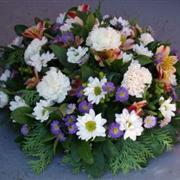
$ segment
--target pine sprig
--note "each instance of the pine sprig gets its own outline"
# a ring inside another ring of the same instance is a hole
[[[24,142],[22,146],[22,149],[27,155],[32,157],[36,159],[30,161],[29,163],[32,167],[33,171],[37,174],[40,174],[47,166],[52,160],[54,155],[53,152],[53,148],[51,144],[48,144],[44,142],[45,136],[46,138],[49,134],[47,130],[44,126],[40,124],[41,125],[36,125],[36,126],[30,134],[30,135],[26,137]]]

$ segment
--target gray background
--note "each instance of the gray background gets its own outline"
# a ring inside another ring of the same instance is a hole
[[[110,14],[130,18],[134,17],[138,19],[140,24],[146,26],[151,25],[154,31],[154,36],[159,39],[170,41],[176,49],[180,49],[180,0],[104,0],[102,4],[102,10],[103,14]],[[44,173],[40,176],[35,176],[27,164],[27,158],[19,149],[18,145],[14,143],[15,134],[10,127],[8,123],[8,118],[1,113],[1,117],[0,132],[0,180],[66,180],[72,178],[75,180],[83,180],[88,179],[86,175],[82,173],[78,175],[72,175],[70,167],[60,164],[60,157],[57,157]],[[60,12],[64,12],[70,7],[83,2],[89,3],[93,10],[99,2],[95,0],[84,1],[76,0],[0,0],[0,44],[3,45],[9,44],[15,36],[13,29],[14,24],[25,24],[29,25],[32,24],[33,18],[35,16],[42,18],[48,17],[52,19],[56,18]],[[110,174],[106,174],[102,179],[109,180],[114,179],[134,180],[138,179],[145,180],[162,180],[160,179],[169,180],[180,180],[180,145],[178,145],[171,151],[154,160],[153,159],[148,167],[138,172],[132,172],[126,175],[120,174],[114,177]]]

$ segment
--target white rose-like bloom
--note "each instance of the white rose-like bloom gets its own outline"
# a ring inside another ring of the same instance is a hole
[[[48,109],[45,108],[52,106],[53,105],[52,102],[47,101],[43,100],[40,100],[37,104],[36,102],[36,106],[34,107],[32,115],[36,118],[34,119],[41,121],[39,122],[43,122],[47,120],[48,120],[50,113]]]
[[[134,44],[133,51],[134,51],[138,54],[140,55],[144,55],[150,57],[154,56],[153,55],[152,51],[149,51],[147,47],[146,47],[142,44],[140,45],[136,44],[135,46]]]
[[[36,54],[40,54],[40,51],[43,45],[45,45],[47,42],[47,38],[45,37],[43,37],[42,40],[41,40],[37,38],[33,39],[29,45],[28,46],[26,50],[25,49],[24,58],[26,63],[31,66],[31,63],[32,59],[31,61],[32,56],[35,56]]]
[[[154,39],[150,33],[145,33],[141,34],[141,35],[139,39],[142,44],[146,46],[148,43],[149,45],[149,43],[154,41]]]
[[[4,108],[8,103],[8,95],[2,91],[0,91],[0,108]]]
[[[89,58],[88,49],[87,47],[83,47],[79,46],[77,49],[73,47],[70,47],[67,52],[67,58],[68,56],[67,60],[68,62],[77,64],[81,64],[83,63]]]
[[[61,103],[65,98],[69,90],[71,89],[70,82],[69,78],[62,73],[61,71],[54,67],[51,67],[51,68],[42,79],[37,86],[37,90],[40,96],[44,97],[46,100],[53,101],[59,103]]]
[[[12,111],[16,110],[18,108],[23,107],[27,107],[29,106],[25,103],[24,99],[23,99],[19,96],[15,96],[13,101],[10,101],[9,105],[10,104],[9,110],[10,109]]]
[[[9,79],[11,75],[11,71],[7,69],[1,74],[0,79],[0,81],[2,81],[6,82],[8,79],[8,77]]]
[[[166,119],[170,120],[172,119],[170,118],[175,116],[175,113],[174,113],[176,110],[176,104],[171,103],[172,99],[171,97],[166,100],[165,101],[164,97],[161,97],[160,100],[159,99],[161,105],[159,109],[161,113],[164,117]]]
[[[94,29],[90,32],[86,42],[86,45],[89,46],[96,51],[100,51],[114,49],[118,49],[121,44],[121,36],[120,32],[119,32],[114,29],[110,27],[99,27]]]
[[[103,126],[107,121],[106,119],[102,118],[101,114],[96,115],[93,109],[90,109],[89,113],[87,113],[82,116],[78,116],[76,125],[77,125],[78,130],[77,133],[76,133],[79,138],[86,141],[90,140],[92,137],[92,141],[93,139],[94,141],[95,137],[104,137],[106,136],[105,131],[106,131],[104,127]]]
[[[122,113],[120,114],[115,114],[116,119],[115,120],[116,122],[120,124],[120,129],[121,131],[125,131],[124,135],[124,139],[127,139],[128,137],[134,141],[135,141],[138,135],[139,137],[142,133],[144,129],[143,130],[142,124],[143,126],[143,122],[142,118],[141,118],[137,115],[135,111],[131,111],[129,114],[129,111],[127,109],[123,109]]]
[[[147,68],[141,66],[138,61],[132,61],[132,62],[128,68],[128,70],[124,75],[123,81],[122,82],[122,86],[126,88],[128,91],[129,95],[134,96],[138,98],[140,98],[142,97],[144,92],[146,88],[150,86],[152,82],[152,76],[150,72]]]
[[[103,92],[103,87],[102,89],[103,85],[107,82],[107,80],[104,76],[104,78],[100,80],[96,77],[95,78],[91,77],[89,77],[87,86],[84,90],[84,95],[88,97],[88,101],[92,103],[92,104],[96,103],[94,104],[99,104],[100,101],[105,98],[105,95],[107,94],[104,90]]]

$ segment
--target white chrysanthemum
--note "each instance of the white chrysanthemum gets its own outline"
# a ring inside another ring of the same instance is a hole
[[[133,58],[133,54],[131,54],[123,53],[122,58],[124,63],[126,63],[132,60]]]
[[[47,101],[43,100],[40,100],[37,104],[36,102],[36,106],[34,107],[32,115],[36,118],[34,119],[41,121],[39,122],[43,122],[47,120],[48,120],[50,113],[48,109],[46,108],[51,106],[53,105],[52,102]]]
[[[70,47],[67,52],[67,61],[71,63],[80,64],[84,63],[88,58],[89,56],[88,52],[88,48],[87,47],[83,47],[79,46],[77,49],[73,47]]]
[[[47,42],[47,38],[45,37],[43,37],[42,40],[41,40],[37,38],[33,39],[29,45],[28,46],[26,50],[25,49],[24,57],[25,61],[28,65],[32,66],[31,62],[32,60],[31,58],[37,54],[40,54],[40,51],[43,45],[45,45]]]
[[[124,139],[127,139],[128,137],[134,141],[136,140],[137,136],[140,136],[141,135],[143,131],[143,126],[142,128],[143,122],[142,118],[141,118],[137,115],[135,111],[131,111],[129,114],[129,111],[127,109],[123,109],[122,113],[120,114],[115,114],[116,120],[116,122],[120,124],[120,129],[121,131],[125,131],[124,135]]]
[[[11,71],[7,69],[8,70],[6,70],[2,73],[0,77],[0,81],[4,81],[5,82],[9,79],[11,75]]]
[[[152,51],[148,50],[149,49],[142,44],[140,45],[136,44],[135,46],[134,44],[133,51],[134,51],[138,54],[140,55],[144,55],[150,57],[154,56],[153,55]]]
[[[134,96],[138,97],[136,98],[140,98],[142,97],[144,92],[146,88],[150,86],[152,82],[152,76],[150,72],[147,68],[141,66],[138,61],[132,61],[132,62],[128,68],[128,70],[124,75],[123,81],[122,82],[122,86],[126,88],[128,91],[129,95]]]
[[[94,104],[99,104],[100,101],[105,98],[106,93],[107,92],[103,91],[102,87],[107,81],[107,80],[104,76],[104,78],[100,80],[96,77],[95,78],[91,77],[89,77],[87,86],[84,90],[84,96],[85,94],[88,98],[88,101],[92,103],[92,104],[96,103]]]
[[[141,34],[141,35],[139,39],[142,44],[146,46],[148,43],[149,45],[149,43],[154,41],[154,39],[150,33],[145,33]]]
[[[164,97],[161,97],[160,100],[159,99],[161,105],[159,109],[161,113],[164,117],[166,119],[167,119],[171,120],[172,119],[170,118],[175,116],[175,113],[174,113],[176,110],[176,104],[171,103],[172,99],[171,97],[166,100],[165,101]]]
[[[56,19],[56,23],[59,24],[63,24],[64,22],[65,17],[66,13],[64,12],[65,13],[60,13],[58,17]]]
[[[8,103],[8,95],[2,91],[0,91],[0,108],[4,108]]]
[[[118,49],[121,44],[121,36],[120,32],[116,31],[116,30],[110,27],[104,28],[106,27],[99,27],[101,28],[96,28],[94,29],[90,32],[86,42],[86,45],[91,47],[93,49],[97,51],[109,50],[112,49]]]
[[[93,109],[90,109],[89,113],[86,113],[86,114],[82,116],[78,116],[76,125],[77,125],[78,130],[76,134],[77,134],[80,139],[87,141],[91,139],[91,137],[93,141],[95,137],[104,137],[106,136],[105,131],[106,131],[104,127],[103,128],[104,124],[108,121],[106,119],[102,118],[101,114],[96,115]]]
[[[40,96],[44,97],[47,100],[56,102],[61,103],[65,98],[68,92],[71,88],[70,85],[70,81],[68,77],[66,76],[59,70],[54,67],[51,67],[51,68],[46,74],[41,81],[37,86],[37,91],[39,92]]]
[[[10,101],[9,105],[10,104],[9,110],[10,109],[12,111],[13,111],[18,108],[22,107],[26,107],[29,106],[25,103],[24,99],[23,99],[19,96],[15,96],[13,101]]]

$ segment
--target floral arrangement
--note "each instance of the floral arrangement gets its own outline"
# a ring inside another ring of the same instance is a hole
[[[108,15],[102,16],[99,7],[94,12],[90,12],[88,4],[84,4],[72,8],[57,17],[56,22],[52,22],[48,19],[35,18],[35,25],[28,27],[24,25],[16,25],[15,30],[17,37],[9,46],[0,48],[0,65],[1,69],[0,84],[0,108],[9,107],[9,112],[12,125],[19,134],[16,140],[27,155],[33,158],[30,163],[35,173],[40,174],[51,161],[56,154],[64,154],[63,163],[70,163],[75,173],[83,170],[92,177],[100,177],[105,171],[110,170],[115,174],[119,171],[127,172],[134,169],[145,167],[150,159],[155,157],[170,149],[177,141],[180,116],[178,110],[180,103],[178,98],[180,77],[180,63],[176,51],[171,49],[169,43],[155,40],[150,28],[142,28],[133,20],[128,21],[120,17],[113,17]]]

